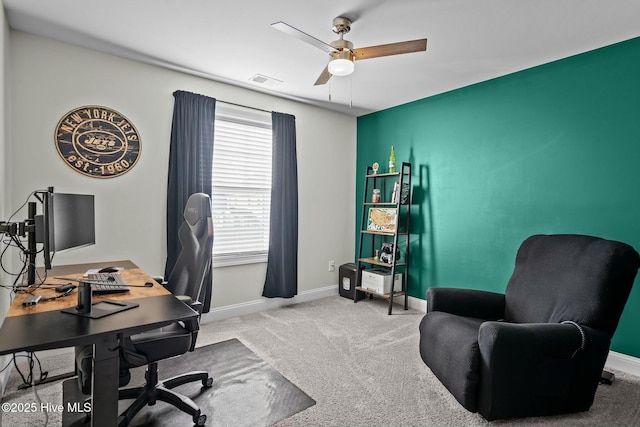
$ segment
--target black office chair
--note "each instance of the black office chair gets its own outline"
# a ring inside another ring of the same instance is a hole
[[[608,353],[610,344],[640,265],[640,257],[632,247],[623,243],[583,235],[536,235],[525,240],[518,251],[514,271],[504,294],[468,289],[430,288],[427,293],[427,312],[420,325],[420,354],[434,374],[466,410],[479,413],[487,420],[506,418],[550,415],[588,410],[592,404]]]
[[[211,387],[213,380],[206,371],[191,372],[162,381],[158,381],[158,362],[194,350],[197,336],[197,327],[176,323],[165,327],[124,338],[121,343],[120,358],[120,386],[126,385],[130,378],[129,369],[147,365],[146,382],[143,386],[119,390],[119,399],[136,399],[118,418],[118,426],[126,426],[141,409],[147,405],[154,405],[157,400],[166,402],[191,415],[195,425],[200,426],[205,425],[206,417],[192,400],[171,390],[180,385],[201,380],[203,387]],[[175,265],[167,281],[161,283],[171,292],[199,313],[202,313],[202,300],[211,282],[205,283],[210,268],[212,255],[213,233],[210,198],[205,193],[195,193],[188,199],[184,212],[184,222],[179,230],[179,238],[182,248]],[[91,348],[76,348],[76,361],[80,386],[85,395],[91,392]]]

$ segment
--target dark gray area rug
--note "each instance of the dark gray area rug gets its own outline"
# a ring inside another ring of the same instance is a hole
[[[187,396],[196,402],[207,417],[206,426],[270,426],[296,413],[313,406],[316,402],[260,358],[237,339],[232,339],[202,347],[180,357],[159,362],[160,379],[167,378],[193,370],[206,370],[214,380],[212,388],[202,388],[200,381],[176,387],[176,391]],[[170,427],[192,425],[191,417],[168,404],[159,401],[153,406],[146,406],[134,419],[131,426],[159,427],[164,426]],[[68,402],[82,402],[86,396],[81,394],[75,378],[63,382],[64,408]],[[63,413],[62,426],[73,427],[89,425],[88,419],[82,414],[72,413]],[[133,369],[129,387],[144,383],[144,368]],[[119,409],[124,410],[131,401],[122,401]]]

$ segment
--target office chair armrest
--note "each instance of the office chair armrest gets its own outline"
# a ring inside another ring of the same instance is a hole
[[[199,313],[203,312],[202,311],[203,304],[199,301],[193,301],[191,297],[190,296],[182,295],[176,295],[176,298],[187,305],[188,305],[194,310]]]
[[[190,347],[188,351],[194,351],[197,340],[198,333],[199,329],[199,321],[200,317],[198,316],[197,318],[184,321],[181,322],[184,327],[189,331],[192,337]]]
[[[504,317],[505,298],[504,294],[479,290],[452,288],[432,288],[427,289],[427,312],[440,311],[462,316],[471,317],[488,320],[498,320]]]
[[[190,307],[200,315],[197,318],[186,321],[182,321],[186,329],[191,332],[197,332],[199,329],[199,323],[202,304],[200,301],[193,301],[190,296],[182,295],[176,295],[175,297]],[[193,341],[195,345],[195,338]]]
[[[156,282],[164,286],[168,283],[167,282],[163,276],[152,276],[152,279]]]
[[[192,299],[190,296],[184,295],[176,295],[175,297],[182,302],[187,305],[191,306],[193,303]]]

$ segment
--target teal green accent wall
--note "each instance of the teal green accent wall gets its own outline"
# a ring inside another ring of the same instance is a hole
[[[409,295],[424,299],[428,287],[461,287],[503,292],[512,272],[517,248],[527,236],[540,233],[574,233],[594,235],[629,243],[640,251],[640,37],[628,41],[358,118],[356,220],[358,231],[366,166],[376,161],[386,166],[391,145],[395,146],[398,163],[409,160],[413,164],[414,198],[412,206],[411,268],[409,283]],[[640,280],[637,279],[612,345],[613,350],[640,357]]]

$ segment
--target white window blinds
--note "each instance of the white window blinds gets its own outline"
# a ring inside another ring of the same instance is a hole
[[[266,262],[269,242],[269,229],[271,182],[272,139],[270,113],[218,103],[216,107],[214,142],[212,199],[213,207],[214,235],[213,260],[214,266],[221,266],[260,262]]]

